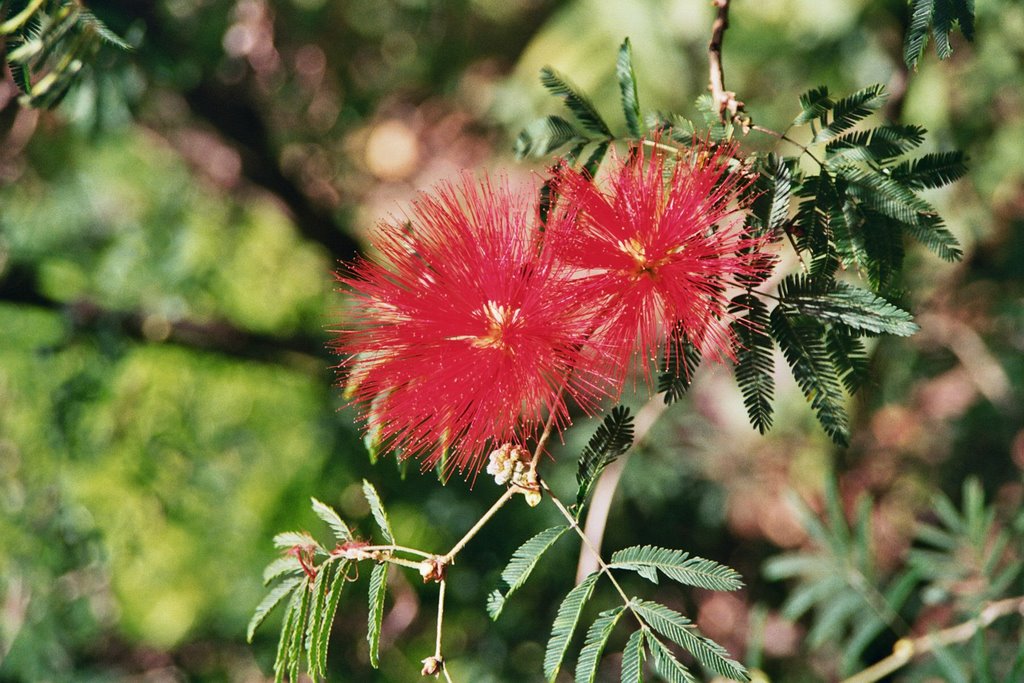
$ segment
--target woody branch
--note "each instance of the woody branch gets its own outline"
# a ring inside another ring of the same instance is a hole
[[[712,32],[708,47],[709,73],[709,87],[712,93],[712,97],[718,108],[719,116],[723,122],[734,120],[743,111],[744,103],[736,99],[736,93],[725,89],[722,59],[722,49],[725,32],[729,25],[728,15],[729,11],[729,0],[713,0],[712,4],[717,10],[716,17],[712,25]]]

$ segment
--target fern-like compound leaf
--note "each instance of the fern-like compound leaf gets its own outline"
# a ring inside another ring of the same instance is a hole
[[[273,543],[276,549],[289,549],[296,546],[311,546],[319,548],[319,544],[311,535],[306,532],[300,532],[290,531],[276,534],[273,538]]]
[[[620,47],[616,67],[616,74],[620,90],[621,100],[625,118],[627,130],[631,136],[638,138],[641,134],[639,100],[634,69],[632,62],[632,53],[630,41],[627,37]]]
[[[666,347],[662,371],[658,377],[657,386],[658,392],[664,394],[664,401],[666,405],[670,405],[683,397],[690,387],[694,373],[699,366],[702,359],[700,352],[682,333],[674,333]]]
[[[309,647],[315,651],[318,670],[326,676],[326,664],[329,640],[333,625],[334,617],[336,613],[342,591],[347,580],[347,562],[343,560],[335,561],[336,566],[320,617],[314,625],[313,634]]]
[[[887,97],[883,84],[874,84],[836,101],[830,112],[831,116],[831,121],[818,131],[813,141],[817,143],[831,140],[852,127],[871,114],[881,108]]]
[[[824,322],[836,323],[870,334],[889,334],[899,336],[909,336],[919,330],[910,314],[869,291],[840,281],[821,282],[803,275],[795,275],[785,278],[779,288],[781,302],[802,314]]]
[[[798,96],[801,106],[801,113],[793,120],[793,125],[797,126],[804,125],[818,119],[823,119],[830,110],[835,106],[835,102],[830,98],[827,86],[820,86]]]
[[[918,158],[902,162],[893,167],[890,172],[891,177],[914,189],[937,188],[952,183],[964,176],[967,171],[966,157],[962,151],[928,153]]]
[[[597,144],[584,164],[582,170],[589,178],[594,178],[610,147],[610,141],[604,141]]]
[[[781,229],[788,220],[793,186],[793,176],[791,168],[786,163],[779,163],[773,175],[773,189],[769,213],[768,230],[775,231]]]
[[[285,662],[282,670],[288,673],[288,678],[292,681],[297,681],[301,667],[305,639],[306,629],[310,611],[312,591],[308,590],[308,581],[300,591],[301,597],[297,605],[291,638],[287,645],[285,656]]]
[[[275,580],[290,575],[296,575],[302,571],[301,564],[296,556],[292,555],[287,555],[274,560],[266,566],[263,572],[263,582],[266,587]]]
[[[826,345],[831,359],[839,373],[840,379],[848,393],[853,394],[862,386],[868,375],[869,360],[863,342],[858,338],[852,336],[845,331],[831,326],[826,332]]]
[[[309,617],[307,623],[305,638],[306,638],[307,670],[314,679],[325,674],[321,668],[321,659],[316,647],[316,635],[323,620],[327,601],[327,596],[337,567],[334,562],[325,562],[319,569],[313,585]]]
[[[591,596],[600,574],[596,572],[589,575],[569,592],[560,605],[553,623],[551,635],[547,644],[544,661],[544,674],[547,680],[553,681],[558,673],[585,605]]]
[[[283,681],[287,672],[289,647],[294,638],[296,630],[301,631],[304,626],[304,620],[300,620],[300,607],[304,596],[308,594],[308,583],[303,579],[297,590],[292,592],[286,611],[275,657],[274,669],[275,673],[275,683]]]

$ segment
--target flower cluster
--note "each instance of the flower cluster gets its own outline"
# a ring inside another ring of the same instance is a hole
[[[355,263],[338,279],[354,298],[353,312],[337,340],[350,397],[365,407],[366,428],[386,448],[420,458],[426,469],[445,456],[446,468],[475,474],[493,448],[522,449],[545,421],[557,429],[567,425],[569,400],[591,413],[604,397],[618,395],[636,358],[650,379],[649,364],[663,340],[676,329],[711,358],[730,354],[726,288],[764,268],[763,241],[749,236],[742,226],[748,180],[725,166],[735,150],[716,151],[699,144],[689,163],[635,148],[625,160],[617,161],[606,193],[586,176],[564,167],[553,182],[560,201],[541,227],[535,192],[514,192],[506,182],[476,181],[464,175],[457,184],[444,184],[415,201],[406,221],[383,224],[374,244],[380,256]]]

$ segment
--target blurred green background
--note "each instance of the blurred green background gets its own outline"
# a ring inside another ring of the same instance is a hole
[[[246,646],[244,626],[263,593],[259,571],[273,556],[271,534],[294,527],[327,536],[307,505],[315,495],[370,532],[360,479],[376,482],[403,543],[443,551],[487,508],[498,492],[489,481],[440,483],[412,467],[403,480],[391,459],[370,466],[350,411],[342,408],[325,344],[343,314],[330,272],[361,249],[370,230],[420,190],[463,169],[495,169],[526,181],[544,166],[512,161],[511,142],[520,127],[557,107],[536,82],[538,68],[551,63],[589,92],[611,121],[618,114],[614,54],[624,36],[632,39],[642,107],[693,114],[692,101],[706,89],[711,4],[696,0],[522,0],[93,0],[89,8],[138,47],[133,53],[104,52],[92,75],[54,113],[22,109],[9,78],[0,83],[0,681],[258,681],[272,668],[275,618]],[[689,397],[667,413],[642,451],[630,457],[604,542],[607,549],[645,542],[681,548],[736,566],[749,587],[727,596],[662,587],[659,598],[682,608],[743,662],[755,657],[775,681],[812,680],[829,666],[800,651],[802,628],[776,615],[786,590],[760,577],[763,559],[806,540],[783,496],[793,488],[814,501],[827,473],[837,471],[846,501],[868,490],[878,499],[875,541],[893,564],[906,549],[915,518],[937,487],[956,497],[963,477],[974,473],[1005,509],[1021,505],[1024,458],[1024,6],[1012,0],[978,3],[977,42],[954,38],[954,58],[940,63],[930,48],[917,73],[906,73],[900,56],[909,7],[901,0],[735,0],[725,46],[726,81],[758,123],[781,130],[798,111],[797,94],[822,83],[841,94],[877,81],[890,84],[889,118],[928,127],[930,149],[962,148],[971,156],[971,175],[933,198],[966,248],[963,263],[947,264],[915,247],[904,280],[923,331],[908,340],[882,340],[874,351],[872,380],[853,403],[854,445],[841,453],[831,446],[783,372],[775,431],[763,438],[750,429],[726,368],[703,368]],[[555,550],[495,625],[483,609],[508,554],[526,538],[555,521],[552,509],[509,505],[458,560],[449,592],[445,653],[461,681],[537,681],[556,600],[570,587],[578,552],[569,541]],[[395,571],[385,617],[382,670],[370,669],[365,641],[365,577],[342,602],[329,659],[334,681],[417,680],[420,659],[432,652],[436,587]],[[548,472],[555,486],[571,492],[575,453],[594,427],[581,419]],[[743,144],[763,150],[774,142],[753,132]]]

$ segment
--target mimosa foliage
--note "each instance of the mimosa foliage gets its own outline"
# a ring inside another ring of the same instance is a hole
[[[917,328],[910,313],[900,306],[900,275],[909,237],[949,262],[961,258],[959,243],[921,191],[950,184],[966,174],[966,159],[961,152],[948,151],[909,156],[924,143],[926,131],[919,126],[890,124],[875,120],[888,95],[877,83],[843,97],[833,97],[825,85],[800,95],[799,110],[786,134],[777,133],[781,147],[796,144],[799,153],[795,157],[763,152],[735,162],[736,173],[757,172],[747,230],[789,245],[797,254],[801,271],[787,275],[772,289],[754,277],[732,301],[729,313],[737,380],[752,427],[764,434],[772,425],[774,393],[774,348],[778,347],[823,429],[838,446],[849,442],[847,395],[863,385],[870,365],[862,337],[913,334]],[[740,125],[722,120],[706,95],[697,100],[702,125],[676,114],[653,112],[642,117],[628,40],[621,46],[616,66],[626,133],[617,137],[586,95],[550,68],[541,71],[541,84],[563,100],[580,127],[554,115],[528,125],[516,142],[519,156],[544,156],[571,146],[562,156],[567,164],[579,165],[586,145],[597,145],[583,167],[595,176],[610,143],[643,141],[687,147],[700,137],[723,143],[740,135]],[[668,404],[683,397],[701,360],[699,351],[685,340],[685,331],[671,332],[657,386]],[[547,184],[541,192],[546,211],[558,199]],[[794,129],[807,128],[808,145],[794,143]]]

